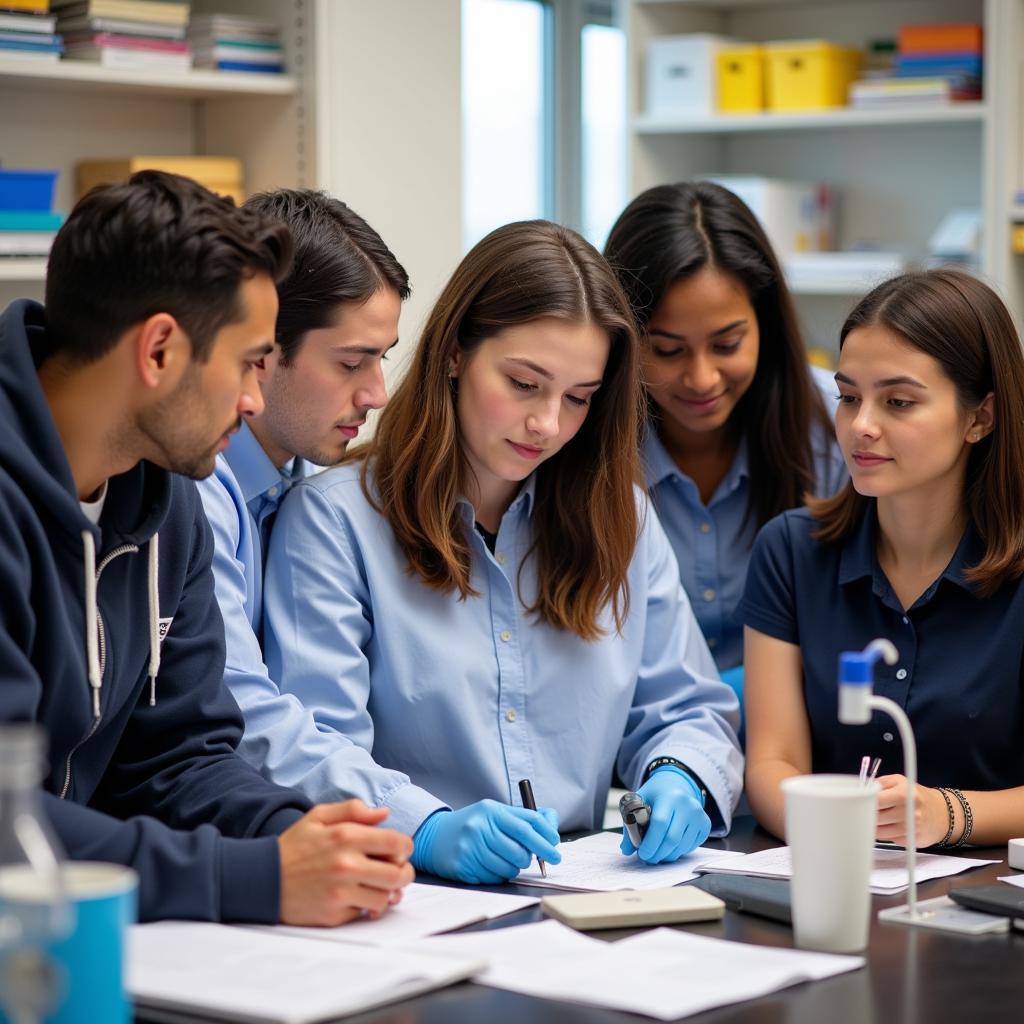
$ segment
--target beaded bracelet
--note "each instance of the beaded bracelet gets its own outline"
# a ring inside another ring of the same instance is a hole
[[[939,848],[944,848],[949,844],[955,825],[955,816],[953,806],[946,788],[940,786],[937,788],[944,800],[948,815],[948,829],[942,840],[936,844]]]
[[[963,847],[969,841],[973,826],[973,815],[970,805],[961,790],[951,786],[950,791],[959,801],[963,809],[965,820],[965,824],[963,832],[959,839],[951,848],[955,849]]]

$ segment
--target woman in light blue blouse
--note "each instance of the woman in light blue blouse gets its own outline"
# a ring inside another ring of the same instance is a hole
[[[743,664],[743,627],[736,614],[757,529],[781,511],[802,504],[805,493],[832,495],[847,478],[832,424],[837,389],[829,374],[809,368],[793,305],[772,247],[750,209],[733,193],[708,181],[653,187],[632,201],[613,226],[605,251],[631,301],[642,333],[642,371],[649,398],[650,426],[643,443],[643,463],[651,496],[679,563],[681,578],[723,678]]]
[[[573,231],[539,221],[507,225],[485,238],[467,255],[443,291],[426,326],[407,375],[382,413],[374,439],[348,463],[298,485],[284,502],[272,542],[266,578],[266,654],[270,669],[325,733],[336,734],[347,765],[353,743],[365,750],[365,761],[350,769],[345,790],[391,812],[389,824],[413,835],[417,868],[480,884],[512,877],[536,856],[557,864],[558,830],[598,827],[613,769],[652,806],[652,823],[638,854],[649,863],[675,859],[728,828],[740,791],[742,760],[736,738],[737,702],[718,675],[685,596],[670,545],[641,492],[636,436],[642,409],[636,337],[627,301],[607,263]],[[529,778],[544,811],[521,808],[518,781]]]

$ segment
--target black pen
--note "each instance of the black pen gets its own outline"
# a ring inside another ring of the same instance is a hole
[[[537,809],[531,783],[529,779],[523,779],[518,782],[522,803],[524,808],[535,812]],[[545,862],[538,855],[537,860],[542,877],[546,878]]]

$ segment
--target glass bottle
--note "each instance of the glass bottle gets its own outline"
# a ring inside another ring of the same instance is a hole
[[[47,955],[47,945],[68,933],[73,922],[61,881],[62,853],[42,811],[40,786],[45,772],[46,735],[38,723],[0,724],[0,1020],[16,1024],[36,1024],[56,1004],[61,981]]]

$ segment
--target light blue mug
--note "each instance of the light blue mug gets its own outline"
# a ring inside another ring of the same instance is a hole
[[[124,985],[125,947],[128,925],[136,920],[138,877],[132,869],[118,865],[98,862],[68,862],[61,867],[61,877],[68,908],[69,932],[49,942],[45,950],[48,959],[45,1006],[42,1019],[49,1024],[80,1024],[93,1021],[108,1024],[130,1024],[133,1013]],[[36,898],[30,876],[21,888],[10,878],[4,878],[0,909],[15,910],[20,901],[29,915]],[[0,1007],[0,1021],[7,1020]]]

